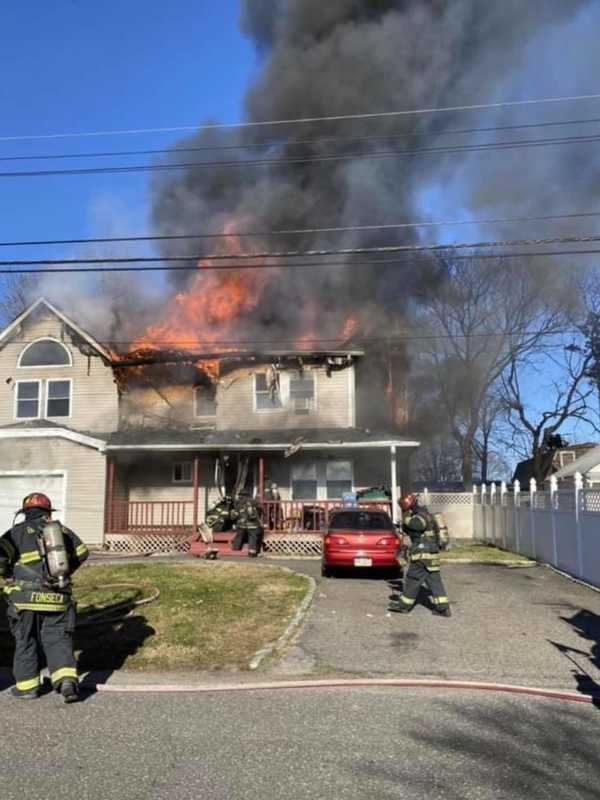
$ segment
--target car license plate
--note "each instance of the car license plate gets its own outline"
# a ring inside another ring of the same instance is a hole
[[[370,558],[363,558],[359,557],[354,559],[354,566],[357,567],[368,567],[372,566],[372,559]]]

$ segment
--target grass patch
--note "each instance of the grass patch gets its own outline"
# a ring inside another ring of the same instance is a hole
[[[74,577],[74,595],[78,603],[80,622],[86,623],[100,609],[114,609],[116,618],[113,622],[90,626],[79,626],[76,633],[76,646],[81,670],[112,670],[122,668],[136,670],[195,670],[210,671],[236,668],[244,669],[256,651],[282,634],[308,588],[307,578],[276,568],[221,563],[193,565],[138,564],[84,567]],[[154,587],[160,589],[160,598],[151,604],[134,607],[133,600],[148,596]],[[0,665],[11,665],[7,636],[1,636]],[[100,589],[104,584],[135,583],[139,588]]]
[[[472,559],[480,561],[510,561],[526,563],[530,563],[529,559],[522,555],[507,551],[485,544],[474,543],[463,545],[454,545],[449,550],[442,552],[442,560],[448,562],[459,559]]]

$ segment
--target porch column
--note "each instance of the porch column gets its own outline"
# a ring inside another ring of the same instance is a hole
[[[107,507],[105,510],[105,528],[107,533],[111,533],[113,531],[114,521],[114,489],[115,469],[114,460],[108,456],[107,461],[107,480],[106,503]]]
[[[391,481],[392,507],[392,518],[394,523],[398,522],[397,490],[397,474],[396,451],[396,446],[392,445],[390,449]]]
[[[199,460],[197,454],[193,460],[193,532],[195,536],[198,532],[198,523],[199,501]]]
[[[260,456],[258,464],[259,470],[258,480],[259,486],[258,485],[259,493],[259,498],[261,501],[264,499],[265,485],[264,457]]]

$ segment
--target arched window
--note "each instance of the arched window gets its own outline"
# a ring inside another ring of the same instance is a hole
[[[30,344],[22,351],[18,363],[18,367],[53,367],[72,366],[72,361],[70,352],[62,343],[53,339],[47,338],[36,341]]]

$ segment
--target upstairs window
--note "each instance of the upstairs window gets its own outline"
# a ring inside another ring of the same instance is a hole
[[[15,417],[18,419],[38,419],[40,415],[40,407],[41,385],[41,381],[19,381],[16,387],[16,404]]]
[[[289,400],[292,411],[296,414],[307,414],[314,409],[315,401],[315,384],[313,372],[303,372],[301,373],[291,373],[289,380]]]
[[[264,373],[255,373],[255,407],[257,411],[278,410],[282,409],[282,404],[278,374]]]
[[[194,389],[194,413],[195,417],[212,417],[216,416],[216,387],[212,386],[199,386]]]
[[[72,360],[69,350],[59,341],[47,338],[32,343],[23,350],[18,361],[18,367],[68,367],[72,366]]]
[[[69,417],[71,414],[71,380],[49,380],[47,383],[46,406],[46,417]]]

